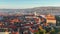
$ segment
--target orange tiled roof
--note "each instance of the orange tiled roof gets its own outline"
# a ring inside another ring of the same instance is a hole
[[[32,33],[37,32],[38,32],[38,30],[34,30],[31,28],[29,28]]]

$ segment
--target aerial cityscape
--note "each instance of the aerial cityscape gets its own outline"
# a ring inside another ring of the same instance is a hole
[[[0,0],[0,34],[60,34],[60,0]]]
[[[5,34],[59,34],[60,33],[60,14],[58,14],[60,11],[58,7],[39,7],[39,9],[37,8],[34,9],[34,11],[31,9],[28,10],[28,9],[0,9],[0,32],[1,32],[1,34],[4,34],[5,33]],[[16,12],[13,12],[16,11]],[[49,12],[47,13],[47,12]],[[46,8],[46,9],[45,8]],[[45,9],[45,10],[44,10]],[[38,10],[38,11],[37,10]],[[32,11],[33,11],[33,12]]]

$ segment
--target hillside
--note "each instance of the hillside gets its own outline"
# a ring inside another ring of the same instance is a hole
[[[55,15],[60,15],[60,7],[35,7],[37,8],[33,8],[23,9],[0,9],[0,13],[5,13],[9,14],[9,13],[13,14],[20,13],[32,13],[37,12],[39,14],[48,14],[49,13]]]

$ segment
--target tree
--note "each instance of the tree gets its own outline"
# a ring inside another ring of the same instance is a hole
[[[60,16],[55,16],[56,20],[56,22],[57,24],[55,25],[60,25]]]

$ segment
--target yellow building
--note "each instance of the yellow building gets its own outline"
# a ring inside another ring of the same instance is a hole
[[[51,14],[47,15],[46,16],[46,23],[56,24],[56,20],[54,15],[49,15]]]

